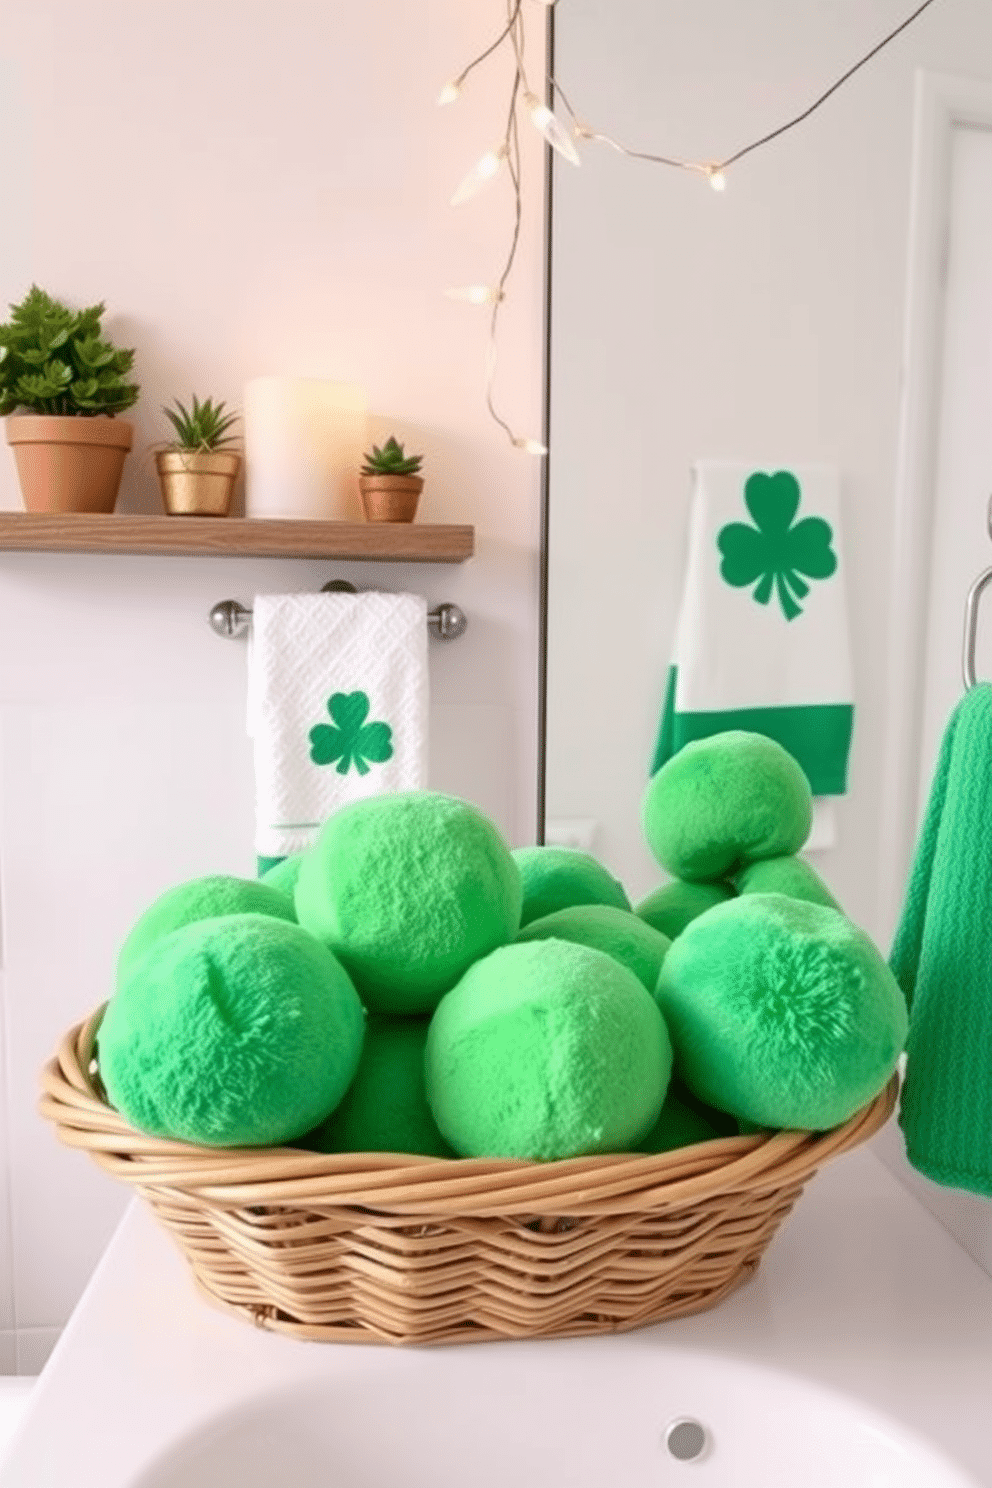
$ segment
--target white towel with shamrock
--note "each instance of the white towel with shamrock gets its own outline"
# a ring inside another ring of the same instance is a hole
[[[838,474],[833,468],[813,465],[787,468],[705,460],[695,465],[686,580],[652,773],[688,742],[726,730],[743,729],[771,736],[792,753],[806,771],[815,797],[844,794],[854,714]]]
[[[248,730],[254,741],[256,797],[256,852],[261,860],[280,858],[310,847],[325,820],[343,804],[374,794],[426,787],[428,682],[426,601],[413,593],[314,593],[255,596],[248,678]]]

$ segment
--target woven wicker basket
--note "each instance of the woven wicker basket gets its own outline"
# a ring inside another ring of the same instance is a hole
[[[721,1139],[656,1156],[607,1155],[540,1164],[506,1160],[444,1160],[387,1154],[320,1155],[289,1148],[220,1151],[139,1134],[106,1104],[92,1055],[102,1010],[69,1032],[43,1074],[42,1111],[68,1145],[84,1149],[109,1173],[134,1185],[178,1242],[203,1293],[214,1302],[262,1327],[314,1340],[416,1343],[589,1334],[624,1330],[710,1308],[752,1275],[779,1225],[820,1164],[874,1135],[894,1109],[898,1079],[844,1125],[824,1133],[790,1132]]]

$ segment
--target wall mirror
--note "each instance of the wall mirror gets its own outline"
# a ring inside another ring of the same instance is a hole
[[[622,879],[635,903],[662,879],[640,836],[640,799],[649,774],[683,584],[692,466],[702,459],[746,460],[765,470],[816,462],[837,468],[841,484],[846,595],[853,648],[856,718],[848,794],[837,799],[835,843],[813,860],[851,916],[887,938],[943,720],[960,693],[959,628],[967,585],[991,555],[984,517],[992,476],[990,423],[992,319],[992,82],[948,85],[945,70],[967,74],[992,30],[980,0],[933,7],[803,123],[737,162],[719,193],[699,174],[645,163],[588,140],[578,169],[555,159],[552,181],[546,838],[589,847]],[[568,0],[553,11],[553,73],[580,120],[630,148],[717,161],[796,114],[913,8],[883,0],[869,14],[853,0],[794,11],[773,0],[660,7],[647,0]]]

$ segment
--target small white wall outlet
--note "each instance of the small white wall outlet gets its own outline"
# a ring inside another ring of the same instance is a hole
[[[591,818],[549,818],[545,825],[545,845],[562,847],[591,853],[598,829],[598,822]]]

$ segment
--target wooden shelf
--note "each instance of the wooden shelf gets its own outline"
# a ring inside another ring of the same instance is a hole
[[[469,525],[435,525],[412,523],[355,523],[327,521],[95,514],[51,514],[0,512],[0,551],[61,552],[231,557],[291,557],[410,562],[457,563],[470,559],[474,551],[474,528]]]

